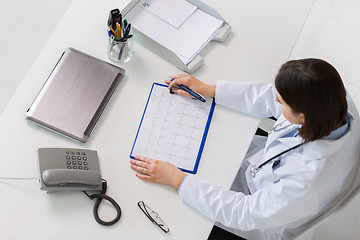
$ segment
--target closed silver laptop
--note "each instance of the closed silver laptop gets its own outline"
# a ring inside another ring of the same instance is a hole
[[[125,74],[125,70],[121,68],[81,52],[72,48],[68,48],[64,52],[32,104],[26,113],[26,119],[82,142],[86,142],[96,123],[107,104],[120,81]]]

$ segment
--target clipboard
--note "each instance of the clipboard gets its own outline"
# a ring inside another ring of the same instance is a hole
[[[206,103],[179,95],[169,93],[168,86],[157,83],[153,83],[140,123],[130,154],[130,158],[134,158],[135,154],[159,160],[170,162],[185,172],[196,174],[209,129],[215,106],[215,100],[208,97]]]
[[[133,27],[134,36],[134,40],[143,46],[170,63],[180,69],[188,73],[192,73],[204,64],[204,59],[200,55],[202,51],[198,52],[196,56],[187,64],[186,64],[172,51],[157,42],[145,34]],[[204,3],[198,0],[185,0],[195,6],[200,10],[224,22],[223,26],[220,29],[211,39],[211,41],[224,42],[226,38],[227,38],[231,31],[231,26],[225,20],[216,10]],[[141,1],[139,0],[133,0],[121,11],[125,19],[128,13]]]

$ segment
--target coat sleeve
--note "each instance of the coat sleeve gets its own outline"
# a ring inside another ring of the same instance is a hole
[[[275,101],[276,93],[275,87],[273,85],[265,83],[246,83],[230,82],[218,81],[216,86],[216,90],[215,97],[216,103],[230,108],[238,111],[259,117],[269,117],[273,116],[277,118],[281,116],[281,105]]]
[[[199,179],[195,176],[189,175],[183,182],[179,190],[179,195],[181,199],[196,209],[208,218],[229,227],[247,231],[258,229],[263,229],[274,228],[282,226],[297,220],[302,219],[316,213],[319,206],[316,192],[310,186],[305,186],[295,179],[288,179],[277,183],[273,183],[251,195],[245,195],[240,192],[236,192],[224,189]]]

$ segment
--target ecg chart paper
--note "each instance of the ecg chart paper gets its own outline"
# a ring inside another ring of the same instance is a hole
[[[204,144],[211,119],[214,107],[213,99],[209,98],[205,103],[186,97],[169,93],[169,89],[164,85],[154,83],[143,115],[130,157],[137,155],[143,156],[158,160],[167,161],[173,164],[183,170],[192,173],[196,173],[202,150]]]

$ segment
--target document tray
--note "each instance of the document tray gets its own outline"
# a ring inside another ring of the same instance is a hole
[[[187,64],[186,64],[172,51],[165,47],[142,32],[133,27],[134,36],[134,40],[157,55],[161,57],[173,65],[184,71],[188,73],[192,73],[200,67],[204,63],[204,59],[199,55],[201,51]],[[223,26],[220,29],[211,39],[211,41],[216,41],[223,42],[227,38],[231,31],[231,27],[222,17],[217,11],[206,4],[198,0],[186,0],[190,3],[195,6],[200,10],[224,22]],[[121,11],[125,19],[128,13],[141,1],[139,0],[133,0]]]

